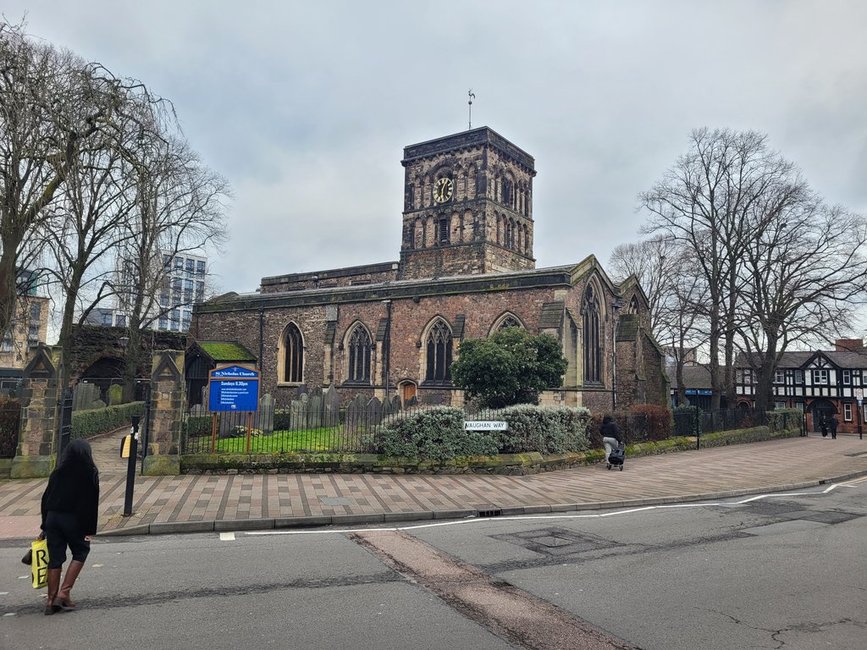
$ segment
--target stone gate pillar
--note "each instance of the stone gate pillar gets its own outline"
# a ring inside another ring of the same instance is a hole
[[[148,452],[143,464],[143,474],[148,475],[180,475],[180,438],[185,400],[184,363],[184,352],[175,350],[153,352],[151,383],[151,417]]]
[[[21,388],[22,413],[18,447],[11,466],[10,478],[31,478],[48,476],[55,465],[56,460],[58,423],[58,405],[60,397],[59,372],[62,354],[60,348],[41,345],[31,352],[31,357],[23,373]]]

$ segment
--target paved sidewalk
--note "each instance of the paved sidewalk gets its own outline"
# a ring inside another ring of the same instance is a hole
[[[716,498],[795,489],[867,474],[867,441],[846,435],[834,440],[814,436],[627,459],[624,472],[596,465],[527,476],[457,475],[295,474],[188,475],[165,477],[136,477],[132,517],[122,517],[125,486],[125,462],[118,458],[120,432],[93,441],[95,459],[101,471],[100,535],[263,529],[295,526],[340,525],[454,518],[490,513],[509,514],[539,513]],[[0,539],[30,538],[38,529],[40,500],[46,479],[0,480]]]

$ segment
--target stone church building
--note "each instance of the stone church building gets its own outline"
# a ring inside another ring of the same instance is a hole
[[[464,394],[451,384],[450,364],[459,357],[463,340],[485,337],[501,328],[516,326],[557,337],[569,366],[560,386],[544,393],[542,403],[586,406],[597,413],[641,403],[667,404],[668,387],[662,370],[663,354],[650,333],[647,298],[633,278],[615,285],[592,255],[573,265],[537,269],[534,254],[533,180],[535,173],[533,157],[486,126],[406,147],[402,162],[405,178],[400,261],[262,278],[256,293],[223,295],[196,307],[190,332],[197,341],[236,341],[259,358],[261,392],[273,395],[279,405],[287,402],[302,385],[310,388],[334,385],[345,402],[360,394],[390,400],[396,395],[405,403],[464,405]]]

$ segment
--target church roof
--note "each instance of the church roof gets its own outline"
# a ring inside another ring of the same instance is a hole
[[[206,340],[204,341],[195,341],[193,345],[197,347],[213,362],[254,362],[257,360],[255,356],[241,344],[235,341],[222,341]]]
[[[591,271],[600,268],[592,255],[579,264],[500,273],[478,274],[419,279],[392,280],[367,284],[264,293],[256,292],[222,296],[218,299],[195,305],[195,313],[208,313],[230,311],[243,311],[260,308],[331,304],[413,298],[420,298],[428,296],[469,294],[555,286],[566,288],[572,286]],[[616,294],[616,288],[602,271],[601,277]]]

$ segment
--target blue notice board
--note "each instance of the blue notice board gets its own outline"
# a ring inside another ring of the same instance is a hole
[[[211,371],[209,381],[209,411],[214,412],[236,411],[241,412],[254,412],[258,410],[259,372],[238,366],[229,366],[231,367]]]

